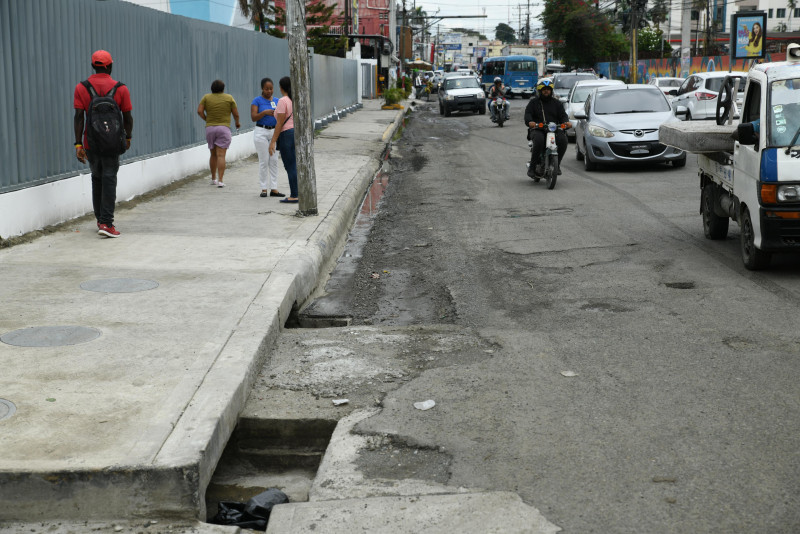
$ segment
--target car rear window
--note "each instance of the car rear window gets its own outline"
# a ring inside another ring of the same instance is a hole
[[[712,91],[719,92],[723,82],[725,78],[722,77],[718,78],[710,78],[706,80],[706,89]],[[738,90],[739,93],[744,92],[745,84],[745,80],[740,77],[735,77],[740,79]]]
[[[683,80],[673,79],[659,79],[657,83],[661,87],[679,87],[681,84]]]
[[[589,73],[585,74],[580,74],[558,75],[555,76],[554,85],[554,89],[571,89],[578,81],[596,79],[595,75]]]
[[[653,88],[653,90],[641,90],[627,89],[608,91],[604,91],[598,90],[595,100],[595,113],[599,115],[629,113],[636,113],[659,112],[670,111],[670,106],[661,92]]]

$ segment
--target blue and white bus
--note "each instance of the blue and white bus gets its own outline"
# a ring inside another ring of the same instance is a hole
[[[503,84],[509,89],[508,95],[530,96],[535,92],[535,88],[538,81],[538,65],[536,57],[521,55],[493,57],[484,59],[481,70],[481,82],[486,92],[494,82],[494,78],[499,77],[503,80]]]

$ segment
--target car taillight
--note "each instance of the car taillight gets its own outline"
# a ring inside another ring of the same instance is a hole
[[[698,101],[703,100],[711,100],[716,98],[717,94],[713,93],[703,92],[696,92],[695,95]]]

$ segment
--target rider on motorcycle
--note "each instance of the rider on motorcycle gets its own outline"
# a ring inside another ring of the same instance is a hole
[[[489,101],[488,103],[491,115],[491,120],[496,121],[496,108],[495,99],[500,96],[504,96],[506,89],[504,86],[500,77],[495,77],[493,86],[489,90]],[[509,106],[507,101],[506,104],[505,120],[509,120]]]
[[[538,98],[531,98],[526,107],[524,120],[529,129],[528,138],[533,141],[532,153],[528,173],[528,177],[534,177],[536,167],[539,163],[546,139],[546,132],[536,126],[540,123],[548,124],[552,122],[558,125],[565,124],[567,129],[572,126],[562,103],[558,98],[553,96],[553,84],[551,80],[544,80],[537,84]],[[555,131],[559,165],[567,149],[568,143],[565,131],[559,128]],[[561,174],[560,165],[558,174]]]

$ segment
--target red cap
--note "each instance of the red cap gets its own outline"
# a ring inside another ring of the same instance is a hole
[[[113,63],[110,53],[104,50],[98,50],[92,54],[91,60],[93,66],[103,67],[107,67]]]

